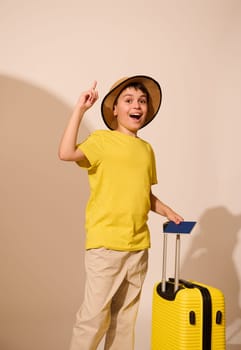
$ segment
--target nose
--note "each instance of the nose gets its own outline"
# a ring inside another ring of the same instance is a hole
[[[133,103],[133,107],[137,109],[141,108],[140,107],[140,102],[138,100],[134,100]]]

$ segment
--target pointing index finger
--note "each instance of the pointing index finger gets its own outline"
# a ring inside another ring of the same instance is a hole
[[[91,89],[94,90],[95,90],[95,89],[97,85],[97,81],[95,80],[93,83],[93,84]]]

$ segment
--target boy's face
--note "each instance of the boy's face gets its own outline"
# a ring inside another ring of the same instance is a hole
[[[117,130],[127,134],[136,135],[137,131],[143,126],[145,122],[148,109],[148,103],[146,94],[139,89],[135,89],[134,87],[128,87],[123,90],[119,96],[117,101],[114,107],[114,115],[117,119]]]

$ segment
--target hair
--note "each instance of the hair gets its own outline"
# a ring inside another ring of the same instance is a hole
[[[149,101],[149,93],[145,86],[144,85],[144,84],[137,82],[132,82],[130,83],[125,86],[124,87],[119,93],[115,99],[114,103],[113,104],[113,109],[114,107],[117,103],[118,99],[120,95],[125,89],[130,88],[134,88],[136,90],[141,90],[147,97],[147,104]]]

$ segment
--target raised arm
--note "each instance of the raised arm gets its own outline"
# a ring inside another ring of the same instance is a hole
[[[61,160],[68,161],[80,161],[85,159],[85,155],[81,150],[76,148],[79,127],[85,113],[95,103],[98,98],[98,93],[96,89],[97,82],[95,81],[92,86],[88,91],[82,93],[74,109],[71,117],[66,127],[62,138],[59,147],[58,155]]]
[[[177,224],[184,220],[180,215],[175,212],[168,206],[162,202],[151,192],[150,194],[151,208],[152,211],[165,217],[169,220],[174,222]]]

